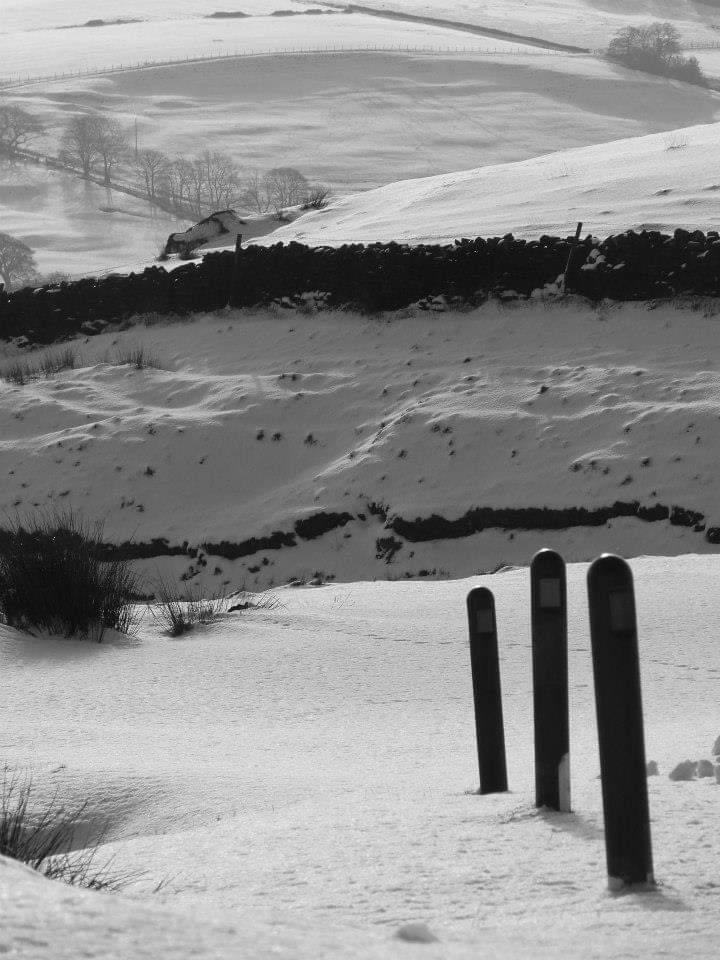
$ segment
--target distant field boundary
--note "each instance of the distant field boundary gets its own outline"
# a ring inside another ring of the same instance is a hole
[[[530,297],[546,288],[548,297],[569,291],[596,300],[656,300],[683,295],[720,297],[720,233],[677,229],[672,236],[655,231],[628,232],[604,239],[544,236],[536,240],[517,239],[512,236],[455,240],[454,244],[412,246],[398,243],[348,244],[337,247],[308,247],[298,243],[237,247],[235,252],[208,253],[200,263],[189,262],[169,272],[157,265],[137,274],[92,278],[7,293],[0,289],[0,339],[22,338],[29,343],[52,343],[71,335],[100,333],[108,324],[144,314],[179,315],[272,303],[291,310],[299,305],[345,307],[364,312],[393,311],[416,303],[442,313],[447,303],[477,305],[492,296],[510,300]]]
[[[88,68],[80,70],[41,75],[12,75],[0,78],[0,89],[12,89],[40,83],[56,82],[69,79],[100,77],[105,75],[181,65],[225,61],[239,59],[282,56],[333,55],[367,53],[431,55],[470,54],[482,56],[565,56],[583,57],[594,56],[589,52],[573,52],[541,48],[529,50],[520,48],[508,50],[502,49],[479,48],[468,46],[445,47],[392,45],[370,46],[363,47],[336,45],[315,47],[297,47],[274,51],[238,51],[221,55],[217,54],[164,60],[150,60],[119,64],[101,68]]]
[[[375,8],[362,5],[350,4],[321,0],[323,5],[349,13],[358,13],[383,19],[428,25],[491,38],[523,43],[560,52],[588,53],[587,48],[564,44],[532,36],[519,34],[467,22]]]

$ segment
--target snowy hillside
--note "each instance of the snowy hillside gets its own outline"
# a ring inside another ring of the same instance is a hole
[[[688,40],[698,42],[717,42],[720,13],[716,7],[698,0],[483,0],[479,3],[474,0],[363,0],[362,7],[380,11],[395,11],[416,16],[448,19],[506,31],[512,33],[596,48],[605,47],[612,36],[624,27],[644,24],[651,20],[672,20]],[[340,1],[331,6],[343,7],[348,5]]]
[[[210,544],[204,566],[183,555],[145,563],[148,575],[159,562],[213,585],[261,587],[320,572],[344,580],[424,574],[459,576],[527,560],[538,545],[549,540],[574,559],[586,559],[603,546],[630,555],[716,550],[704,533],[720,523],[720,504],[715,476],[720,437],[720,397],[717,366],[719,332],[713,309],[638,304],[594,307],[572,301],[492,304],[469,313],[405,311],[400,316],[371,318],[327,312],[224,313],[76,341],[78,368],[19,384],[0,380],[0,510],[13,514],[47,506],[76,507],[87,516],[106,519],[106,534],[113,543],[165,540],[169,546]],[[561,514],[554,524],[568,530],[547,531],[543,517],[505,514],[454,524],[475,508],[609,508],[606,521]],[[154,368],[116,364],[141,346]],[[617,503],[649,509],[646,519],[623,517]],[[667,511],[675,506],[700,517],[670,524]],[[166,553],[161,543],[148,553]]]
[[[650,229],[671,232],[676,227],[707,230],[720,227],[720,176],[716,175],[716,159],[720,143],[720,124],[713,123],[552,153],[515,163],[486,166],[445,175],[390,184],[376,190],[334,201],[329,209],[308,214],[265,239],[265,243],[294,240],[313,245],[390,240],[414,242],[451,242],[457,237],[496,236],[510,232],[517,236],[565,235],[572,232],[576,221],[584,221],[585,232],[602,237],[629,229]]]
[[[568,568],[572,814],[534,810],[528,570],[448,583],[360,583],[278,591],[279,607],[232,614],[177,641],[165,636],[148,616],[135,643],[88,643],[27,638],[0,626],[0,659],[5,686],[3,762],[33,770],[38,798],[88,799],[85,830],[109,822],[109,843],[100,851],[100,863],[113,854],[115,870],[146,872],[122,894],[91,894],[37,878],[23,868],[0,860],[1,950],[23,960],[96,960],[280,958],[284,960],[472,960],[485,955],[504,960],[682,957],[710,960],[717,952],[718,785],[713,777],[673,783],[667,775],[680,759],[708,759],[720,728],[715,605],[718,558],[689,557],[635,561],[648,758],[658,762],[660,775],[648,779],[657,891],[608,894],[583,565]],[[496,591],[510,793],[479,797],[464,603],[467,591],[480,583]],[[397,933],[409,923],[426,924],[436,942],[401,942]]]

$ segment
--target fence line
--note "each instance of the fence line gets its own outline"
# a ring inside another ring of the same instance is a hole
[[[264,50],[236,51],[225,54],[211,54],[164,60],[149,60],[103,67],[89,67],[84,69],[44,75],[21,74],[0,78],[0,88],[7,89],[31,84],[105,75],[167,66],[258,57],[310,55],[318,54],[388,53],[433,54],[472,54],[484,56],[564,56],[576,58],[592,56],[592,53],[578,53],[536,48],[491,49],[464,46],[450,47],[387,45],[362,47],[338,45],[327,45],[319,47],[300,47],[277,50]]]

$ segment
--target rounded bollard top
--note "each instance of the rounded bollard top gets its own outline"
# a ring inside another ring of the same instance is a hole
[[[562,556],[558,552],[548,548],[542,548],[534,554],[531,563],[531,570],[541,569],[542,570],[564,570],[565,566],[565,562]]]
[[[615,554],[604,553],[592,562],[587,572],[588,585],[601,580],[611,581],[618,586],[625,585],[632,586],[633,578],[631,568],[625,559]]]
[[[492,591],[484,587],[476,587],[469,591],[467,595],[467,603],[468,607],[472,606],[475,608],[487,608],[494,607],[494,597]]]
[[[467,596],[467,608],[471,638],[495,634],[496,630],[494,597],[492,591],[483,587],[478,587],[470,591]]]

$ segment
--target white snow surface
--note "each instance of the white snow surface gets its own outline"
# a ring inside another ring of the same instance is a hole
[[[74,890],[0,857],[0,953],[25,960],[212,958],[370,960],[421,955],[432,960],[716,957],[719,914],[718,784],[713,777],[673,783],[667,775],[679,761],[707,759],[720,731],[715,603],[720,560],[700,529],[631,520],[554,532],[489,530],[463,539],[404,544],[387,563],[376,543],[390,534],[370,503],[411,520],[435,512],[452,520],[474,506],[607,506],[618,500],[684,506],[720,526],[716,477],[720,432],[717,302],[597,306],[547,295],[531,303],[370,318],[325,311],[226,312],[177,323],[160,322],[78,341],[78,367],[19,387],[0,378],[0,513],[69,506],[105,521],[108,540],[233,541],[265,536],[321,511],[348,511],[353,519],[322,537],[232,560],[210,556],[204,568],[186,556],[137,564],[150,583],[160,568],[205,590],[273,587],[277,605],[230,614],[172,640],[147,611],[134,639],[110,634],[102,645],[26,635],[0,624],[3,762],[33,775],[35,800],[89,801],[78,845],[109,829],[101,849],[121,872],[145,872],[120,895]],[[663,80],[635,78],[592,59],[525,55],[501,74],[502,57],[473,61],[498,88],[487,104],[486,150],[517,152],[481,169],[392,184],[304,218],[275,237],[321,243],[382,239],[451,240],[461,235],[569,233],[578,219],[597,235],[631,227],[717,226],[716,124],[548,155],[540,134],[548,116],[580,142],[654,131],[714,118],[715,96]],[[613,895],[607,889],[583,562],[569,565],[572,814],[555,814],[534,808],[528,572],[524,566],[540,546],[555,547],[573,562],[610,550],[635,559],[647,755],[661,770],[649,783],[657,890]],[[621,25],[674,18],[687,39],[712,41],[720,13],[685,0],[490,0],[483,2],[395,0],[386,7],[556,39],[590,46],[603,45]],[[510,793],[479,797],[464,605],[468,590],[481,584],[495,591],[499,626]],[[0,33],[22,30],[25,53],[47,27],[136,15],[154,24],[99,28],[96,37],[137,33],[150,57],[164,34],[203,48],[197,16],[228,5],[200,0],[171,4],[4,0]],[[102,199],[54,185],[52,230],[71,267],[82,260],[78,213],[94,214]],[[536,122],[522,141],[497,130],[525,99]],[[35,206],[38,186],[9,185],[4,214]],[[160,367],[138,370],[111,361],[140,345],[156,356]],[[262,15],[287,4],[248,0],[237,7]],[[143,225],[144,244],[171,232],[164,223]],[[10,345],[0,365],[38,356]],[[339,113],[338,140],[363,117]],[[102,60],[117,52],[84,29]],[[318,573],[325,586],[285,587],[290,576],[306,582]],[[130,260],[121,227],[108,240]],[[555,78],[543,112],[534,99]],[[378,19],[373,35],[399,27]]]
[[[206,143],[235,157],[242,177],[283,163],[297,167],[313,182],[327,183],[337,196],[390,184],[388,193],[342,205],[342,224],[326,213],[285,234],[320,243],[385,236],[419,239],[509,230],[567,232],[575,218],[584,219],[597,234],[645,222],[666,225],[714,222],[712,195],[715,143],[697,160],[687,150],[671,158],[676,129],[717,122],[720,95],[712,91],[621,68],[592,55],[557,54],[521,43],[541,23],[549,39],[579,42],[572,32],[579,23],[633,22],[633,16],[670,16],[667,4],[633,5],[628,17],[618,3],[598,5],[593,18],[580,0],[551,4],[501,4],[520,40],[509,42],[426,23],[411,23],[358,13],[273,18],[274,2],[262,0],[242,8],[253,17],[215,21],[205,17],[222,6],[214,2],[126,4],[121,11],[111,3],[30,3],[4,5],[0,37],[0,76],[21,72],[37,75],[179,58],[181,63],[95,76],[82,76],[9,88],[3,95],[39,116],[47,130],[35,147],[53,154],[69,114],[99,110],[137,133],[141,146],[194,157]],[[41,272],[61,270],[73,275],[130,269],[152,260],[169,231],[184,226],[140,201],[44,168],[4,165],[0,171],[0,213],[3,229],[33,246]],[[644,189],[641,167],[628,172],[624,139],[659,134],[658,154],[644,159],[654,174],[677,173],[678,186],[659,183],[659,199]],[[419,199],[408,178],[450,177],[421,227],[406,202]],[[712,8],[682,3],[679,27],[705,24],[706,43],[717,42]],[[465,3],[426,4],[447,19],[472,19]],[[93,28],[56,29],[98,18],[141,21]],[[263,51],[262,56],[184,62],[185,57],[224,55],[237,51]],[[498,16],[498,3],[474,8],[475,22]],[[697,51],[710,74],[717,72],[717,50]],[[565,155],[590,144],[601,145],[595,153]],[[507,165],[517,161],[538,161],[530,170]],[[691,167],[690,192],[685,187],[684,164]],[[128,167],[119,175],[129,183],[135,176]],[[421,49],[421,53],[397,53],[407,45]],[[378,200],[384,205],[379,217],[370,207]],[[384,52],[347,51],[374,46]],[[286,49],[304,50],[300,55],[281,54]],[[483,166],[488,179],[472,173]],[[474,52],[438,53],[448,48]]]
[[[713,599],[720,570],[718,557],[635,560],[647,756],[658,762],[661,776],[648,779],[657,890],[616,895],[608,893],[585,593],[585,564],[568,568],[572,814],[558,814],[534,809],[528,569],[441,583],[359,583],[277,591],[280,607],[235,614],[173,641],[147,616],[136,640],[95,644],[23,635],[0,625],[0,660],[4,682],[3,760],[33,774],[38,803],[57,792],[68,804],[89,800],[83,832],[110,824],[99,862],[113,854],[117,871],[147,871],[120,895],[75,891],[4,860],[0,862],[1,946],[7,956],[59,960],[154,957],[261,958],[500,958],[715,957],[717,944],[720,789],[713,778],[674,783],[666,776],[679,759],[707,757],[718,732],[718,662]],[[466,592],[479,584],[494,590],[498,615],[510,793],[479,797],[464,605]],[[395,934],[408,923],[426,924],[437,943],[398,943]]]
[[[311,245],[336,245],[346,242],[402,241],[409,242],[451,242],[458,237],[495,236],[511,233],[526,238],[547,234],[564,236],[574,232],[575,221],[584,221],[586,233],[602,237],[632,229],[650,229],[670,232],[678,226],[706,231],[720,226],[720,183],[713,170],[720,140],[720,123],[710,123],[676,130],[560,151],[513,163],[491,165],[439,176],[397,182],[365,193],[336,199],[327,210],[309,213],[261,241],[267,244],[293,239]]]
[[[332,311],[229,311],[174,323],[163,322],[76,341],[78,367],[19,386],[0,379],[0,513],[24,515],[38,507],[71,507],[104,522],[108,541],[167,539],[171,545],[245,541],[293,530],[297,521],[321,513],[349,513],[350,521],[315,539],[297,538],[296,546],[261,546],[235,561],[211,556],[204,568],[182,555],[160,561],[172,575],[197,575],[197,583],[259,589],[320,573],[346,580],[425,575],[463,576],[526,560],[544,541],[564,551],[569,560],[587,560],[603,548],[629,555],[717,551],[700,529],[634,519],[610,519],[608,525],[547,532],[491,528],[468,537],[405,544],[390,559],[375,541],[392,535],[372,505],[384,505],[388,517],[457,519],[474,507],[609,507],[617,501],[676,506],[702,513],[706,527],[720,526],[716,469],[720,437],[719,337],[716,303],[599,305],[550,299],[505,305],[492,303],[466,313],[410,310],[377,319]],[[113,363],[140,347],[160,366],[141,369]],[[10,355],[5,362],[40,360],[43,351]],[[157,562],[146,561],[142,573],[153,577]]]
[[[431,25],[390,21],[361,14],[293,17],[256,16],[245,19],[208,19],[204,16],[145,20],[88,28],[38,30],[31,35],[10,33],[0,37],[0,79],[6,80],[67,72],[91,70],[156,61],[252,53],[279,53],[295,50],[320,50],[328,48],[380,48],[405,47],[433,49],[462,48],[508,52],[524,48],[522,42],[489,39]],[[43,50],[40,65],[37,49]]]
[[[705,43],[717,42],[720,25],[720,13],[716,7],[698,0],[536,0],[484,0],[480,3],[470,0],[363,0],[362,7],[432,18],[441,18],[543,39],[594,48],[605,48],[614,34],[625,27],[645,25],[652,21],[671,21],[678,29],[686,42]],[[349,4],[335,1],[332,6],[343,7]],[[557,35],[562,24],[562,36]]]

